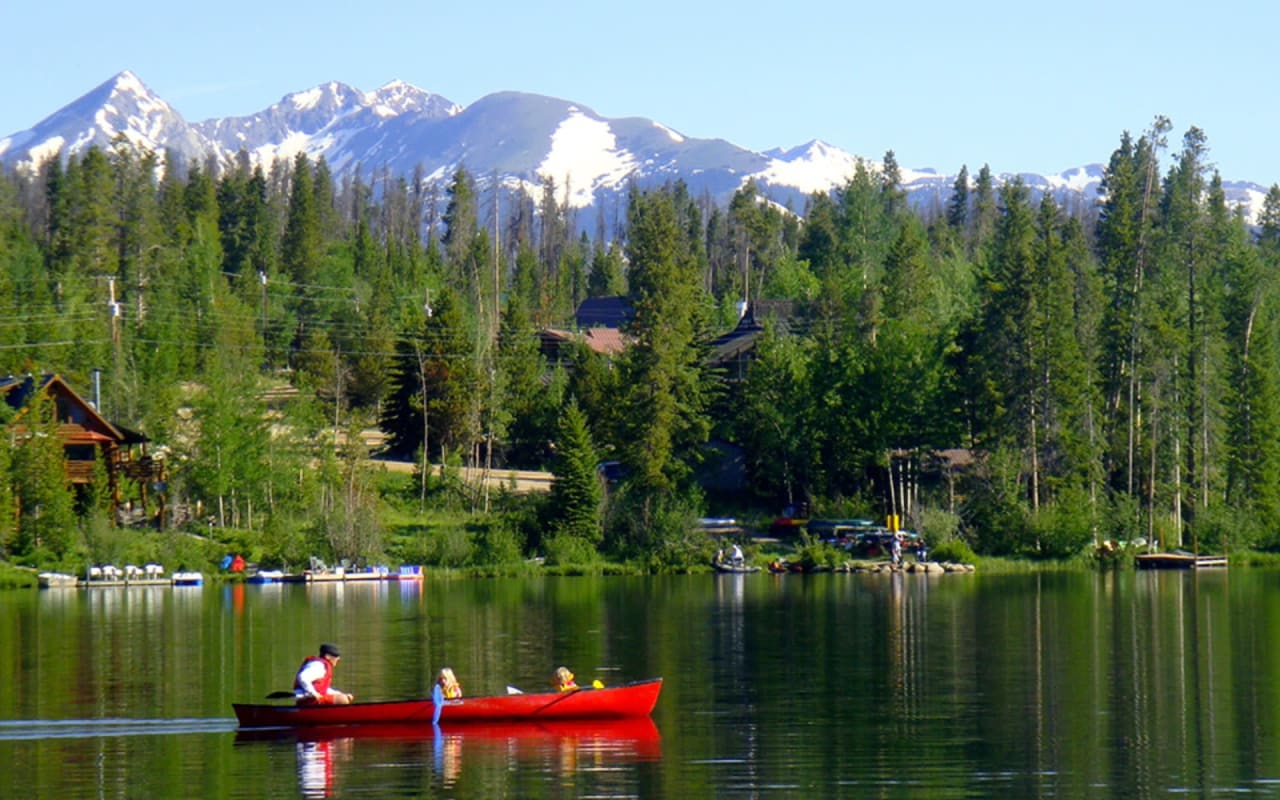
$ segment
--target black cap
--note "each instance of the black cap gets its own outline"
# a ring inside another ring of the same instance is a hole
[[[320,645],[319,652],[320,656],[323,657],[327,656],[340,657],[340,651],[336,645],[328,643],[324,643]]]

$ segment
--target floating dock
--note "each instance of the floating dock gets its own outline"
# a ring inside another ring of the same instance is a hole
[[[1184,569],[1223,568],[1227,566],[1228,561],[1226,555],[1200,555],[1182,552],[1171,553],[1149,553],[1136,556],[1136,563],[1138,568],[1149,569]]]

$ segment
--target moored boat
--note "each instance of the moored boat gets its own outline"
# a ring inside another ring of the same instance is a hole
[[[736,564],[729,562],[713,562],[712,566],[718,572],[732,574],[743,574],[759,572],[762,568],[758,565]]]
[[[622,719],[648,716],[656,703],[662,684],[661,677],[607,688],[583,688],[572,691],[478,696],[445,701],[440,710],[439,724],[468,723],[529,722],[549,720],[597,720]],[[430,698],[394,701],[353,703],[348,705],[308,706],[258,704],[232,704],[241,728],[374,724],[431,724],[435,718],[435,703]]]
[[[43,572],[38,574],[37,578],[40,588],[75,588],[78,584],[78,580],[77,576],[63,573],[49,572]]]

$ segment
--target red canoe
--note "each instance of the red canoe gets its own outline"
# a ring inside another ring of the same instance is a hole
[[[648,680],[599,689],[585,688],[563,693],[540,693],[481,696],[445,701],[439,720],[441,724],[484,722],[525,722],[545,720],[578,720],[621,719],[648,716],[654,707],[662,686],[662,678]],[[430,698],[398,701],[358,703],[342,706],[310,706],[247,704],[232,704],[241,728],[403,723],[430,724],[435,716],[435,706]]]

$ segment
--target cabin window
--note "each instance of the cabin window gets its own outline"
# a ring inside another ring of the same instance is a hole
[[[67,445],[64,449],[65,458],[69,461],[95,461],[97,448],[93,445]]]

